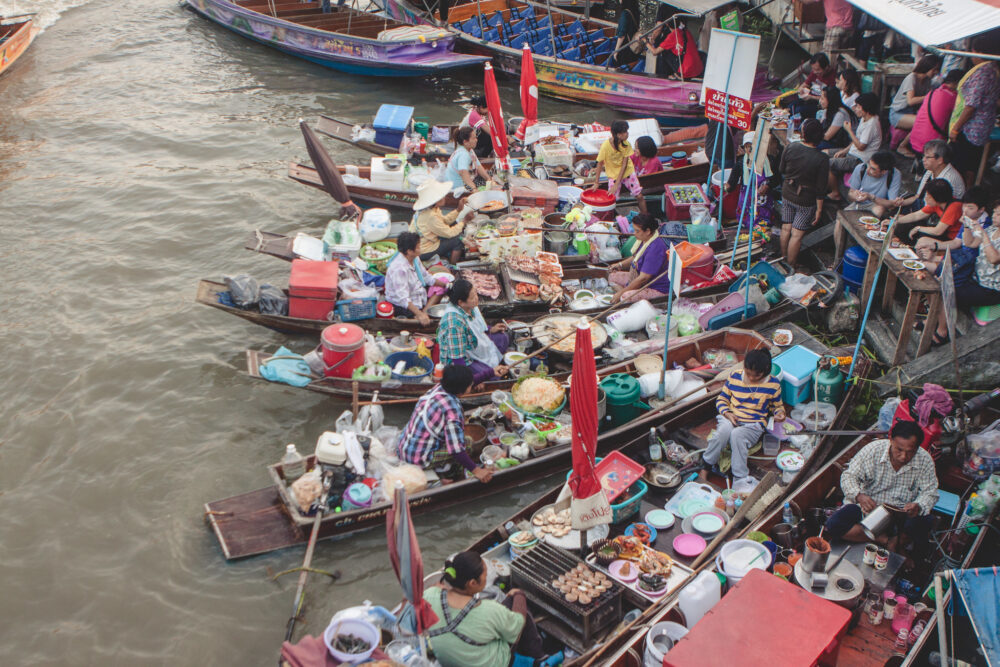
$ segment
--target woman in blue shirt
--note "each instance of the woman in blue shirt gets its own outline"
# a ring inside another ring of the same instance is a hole
[[[462,126],[456,132],[455,137],[456,149],[449,159],[445,172],[445,180],[452,184],[453,192],[471,192],[475,190],[474,175],[478,175],[488,182],[490,178],[488,173],[473,152],[477,142],[476,130],[468,126]]]
[[[667,296],[670,288],[669,276],[665,275],[668,264],[668,248],[665,242],[658,234],[659,222],[650,214],[639,214],[632,221],[635,238],[640,244],[633,255],[610,267],[609,282],[616,286],[617,291],[611,303],[625,302],[627,303]]]

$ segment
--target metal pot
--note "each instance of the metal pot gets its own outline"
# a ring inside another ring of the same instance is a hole
[[[786,548],[794,548],[795,536],[796,527],[791,524],[785,523],[781,523],[774,526],[771,532],[771,536],[774,542],[779,545]]]
[[[869,539],[874,540],[880,535],[890,528],[892,521],[892,514],[884,505],[880,505],[863,519],[860,523],[865,534]]]
[[[818,537],[811,537],[805,541],[805,549],[803,559],[803,565],[807,571],[818,573],[823,573],[826,568],[826,564],[830,554],[830,543]]]

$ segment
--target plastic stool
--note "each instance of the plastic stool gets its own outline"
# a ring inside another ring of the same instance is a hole
[[[974,307],[972,312],[977,325],[984,326],[1000,317],[1000,304],[995,305]]]

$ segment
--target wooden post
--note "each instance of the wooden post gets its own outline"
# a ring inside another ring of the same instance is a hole
[[[355,379],[352,383],[352,413],[354,420],[358,420],[357,419],[359,412],[359,382]]]

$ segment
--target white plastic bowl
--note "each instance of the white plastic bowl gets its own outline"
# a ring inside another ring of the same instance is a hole
[[[323,639],[331,655],[342,662],[353,663],[361,662],[368,659],[377,647],[381,636],[379,629],[369,622],[358,619],[343,619],[331,622],[323,634]],[[367,651],[355,654],[349,654],[338,651],[333,646],[335,632],[339,634],[351,634],[370,642],[370,647]]]
[[[719,563],[725,575],[732,578],[742,578],[752,569],[766,570],[771,562],[771,554],[767,547],[755,541],[746,539],[737,539],[726,543],[722,548],[718,557]]]

